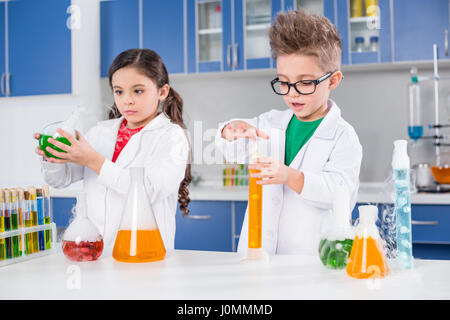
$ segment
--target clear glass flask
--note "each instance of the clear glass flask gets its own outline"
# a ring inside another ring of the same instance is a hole
[[[86,194],[87,193],[83,192],[77,196],[76,216],[64,233],[62,240],[62,249],[67,258],[74,261],[90,261],[98,259],[102,253],[104,245],[102,236],[98,229],[88,217],[87,213]]]
[[[67,120],[63,121],[55,122],[48,125],[42,130],[40,134],[39,145],[41,150],[44,151],[47,157],[58,158],[46,150],[47,147],[50,147],[60,152],[65,152],[47,141],[50,137],[60,142],[70,146],[71,144],[68,139],[58,133],[56,130],[60,128],[67,132],[76,138],[76,133],[75,128],[80,118],[81,113],[81,109],[76,109],[73,113]]]
[[[333,195],[333,212],[331,217],[319,244],[319,256],[324,266],[331,269],[341,269],[345,268],[352,248],[354,233],[350,223],[351,216],[350,203],[350,196],[348,190],[345,186],[337,186]]]
[[[349,276],[360,279],[377,278],[384,278],[389,272],[388,265],[387,265],[382,242],[376,223],[378,215],[378,208],[373,205],[359,206],[359,223],[348,262],[346,271]]]
[[[144,168],[138,167],[130,168],[131,180],[130,186],[119,229],[115,241],[112,257],[118,261],[135,263],[144,262],[151,262],[164,259],[166,252],[164,244],[157,224],[148,194],[145,187],[144,178]]]

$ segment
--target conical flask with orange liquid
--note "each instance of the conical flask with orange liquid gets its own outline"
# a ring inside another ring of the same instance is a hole
[[[376,223],[378,215],[378,208],[373,205],[359,206],[359,223],[347,265],[346,271],[349,276],[360,279],[377,278],[384,278],[389,272],[382,242]]]
[[[144,168],[135,167],[130,169],[131,179],[130,186],[119,229],[115,241],[113,252],[113,258],[118,261],[135,263],[156,261],[164,259],[166,251],[154,214],[149,197],[146,190],[144,182]]]

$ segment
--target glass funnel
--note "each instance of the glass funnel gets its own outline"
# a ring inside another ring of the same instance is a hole
[[[154,214],[144,183],[144,168],[130,168],[131,180],[130,187],[124,209],[120,226],[115,241],[113,252],[113,258],[122,262],[150,262],[164,259],[166,251]]]
[[[76,215],[74,219],[64,233],[62,240],[62,249],[67,258],[74,261],[90,261],[98,259],[102,253],[103,249],[103,238],[98,229],[88,217],[86,203],[86,193],[84,192],[77,196]]]

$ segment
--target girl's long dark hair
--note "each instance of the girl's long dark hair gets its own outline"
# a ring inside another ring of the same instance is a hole
[[[154,81],[159,89],[165,85],[170,83],[167,70],[160,56],[155,51],[148,49],[130,49],[121,53],[115,58],[110,67],[108,73],[110,86],[112,89],[112,75],[118,70],[125,67],[132,67],[136,68],[142,73]],[[183,119],[182,113],[183,109],[183,101],[180,95],[174,89],[170,88],[168,96],[163,103],[162,108],[162,112],[170,118],[171,122],[179,125],[184,129],[186,129]],[[178,199],[183,216],[187,215],[189,211],[187,207],[190,201],[188,186],[191,181],[191,162],[189,157],[185,172],[185,176],[179,187],[178,195]],[[114,103],[109,113],[109,119],[119,118],[121,115],[115,103]]]

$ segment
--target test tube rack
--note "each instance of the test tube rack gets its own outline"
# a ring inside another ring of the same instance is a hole
[[[0,267],[12,264],[26,261],[40,257],[49,255],[55,253],[56,236],[57,234],[56,228],[56,224],[53,222],[49,224],[29,227],[22,227],[16,230],[4,232],[0,232],[0,240],[5,239],[11,238],[17,236],[21,236],[21,246],[22,250],[18,256],[12,257],[8,259],[0,260]],[[26,239],[25,235],[30,235],[35,232],[44,231],[47,230],[51,230],[51,249],[26,254],[25,249],[26,245],[25,240]]]

